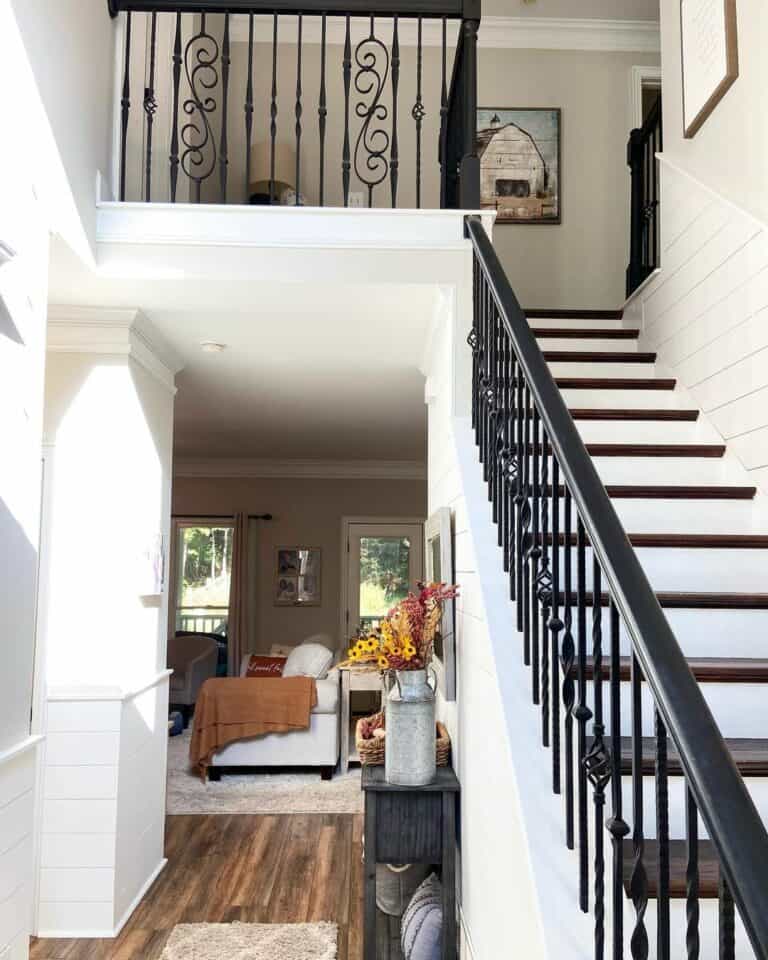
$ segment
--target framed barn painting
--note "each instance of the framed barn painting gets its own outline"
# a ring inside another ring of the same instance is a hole
[[[483,108],[477,110],[477,152],[480,162],[481,190],[481,207],[497,211],[497,223],[536,224],[559,224],[561,220],[561,110],[557,108]]]

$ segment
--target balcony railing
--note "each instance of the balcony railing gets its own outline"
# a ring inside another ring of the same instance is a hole
[[[109,12],[122,20],[116,187],[119,200],[329,206],[478,208],[479,204],[479,164],[475,151],[477,92],[477,37],[481,0],[306,0],[299,9],[293,0],[185,0],[109,0]]]
[[[181,607],[176,610],[176,629],[181,631],[199,633],[213,633],[227,636],[229,607]]]
[[[660,182],[657,155],[663,148],[662,107],[660,96],[649,113],[642,127],[631,131],[627,147],[627,162],[630,169],[631,185],[630,259],[626,276],[626,291],[628,297],[660,266]]]

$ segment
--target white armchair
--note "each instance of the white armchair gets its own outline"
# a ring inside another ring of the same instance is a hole
[[[218,649],[215,639],[202,635],[171,636],[168,646],[168,665],[173,671],[170,681],[170,703],[180,708],[186,725],[192,712],[201,686],[208,679],[216,676]]]

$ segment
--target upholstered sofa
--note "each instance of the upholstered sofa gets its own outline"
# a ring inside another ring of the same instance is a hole
[[[284,733],[273,733],[231,743],[213,756],[208,771],[210,780],[218,780],[225,767],[308,767],[319,768],[322,778],[329,780],[338,761],[340,741],[339,725],[340,709],[340,675],[338,669],[334,667],[316,681],[318,701],[312,712],[309,729]],[[242,660],[240,674],[245,677],[250,655],[245,655]]]
[[[197,634],[169,637],[167,662],[173,673],[170,679],[169,699],[171,705],[179,709],[186,725],[192,712],[201,686],[208,679],[216,676],[218,653],[217,641],[209,636]]]

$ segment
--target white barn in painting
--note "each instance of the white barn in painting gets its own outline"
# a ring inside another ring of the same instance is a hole
[[[478,133],[478,148],[480,152],[481,182],[481,197],[536,197],[547,190],[547,168],[539,150],[530,134],[512,122],[504,124],[496,123]]]

